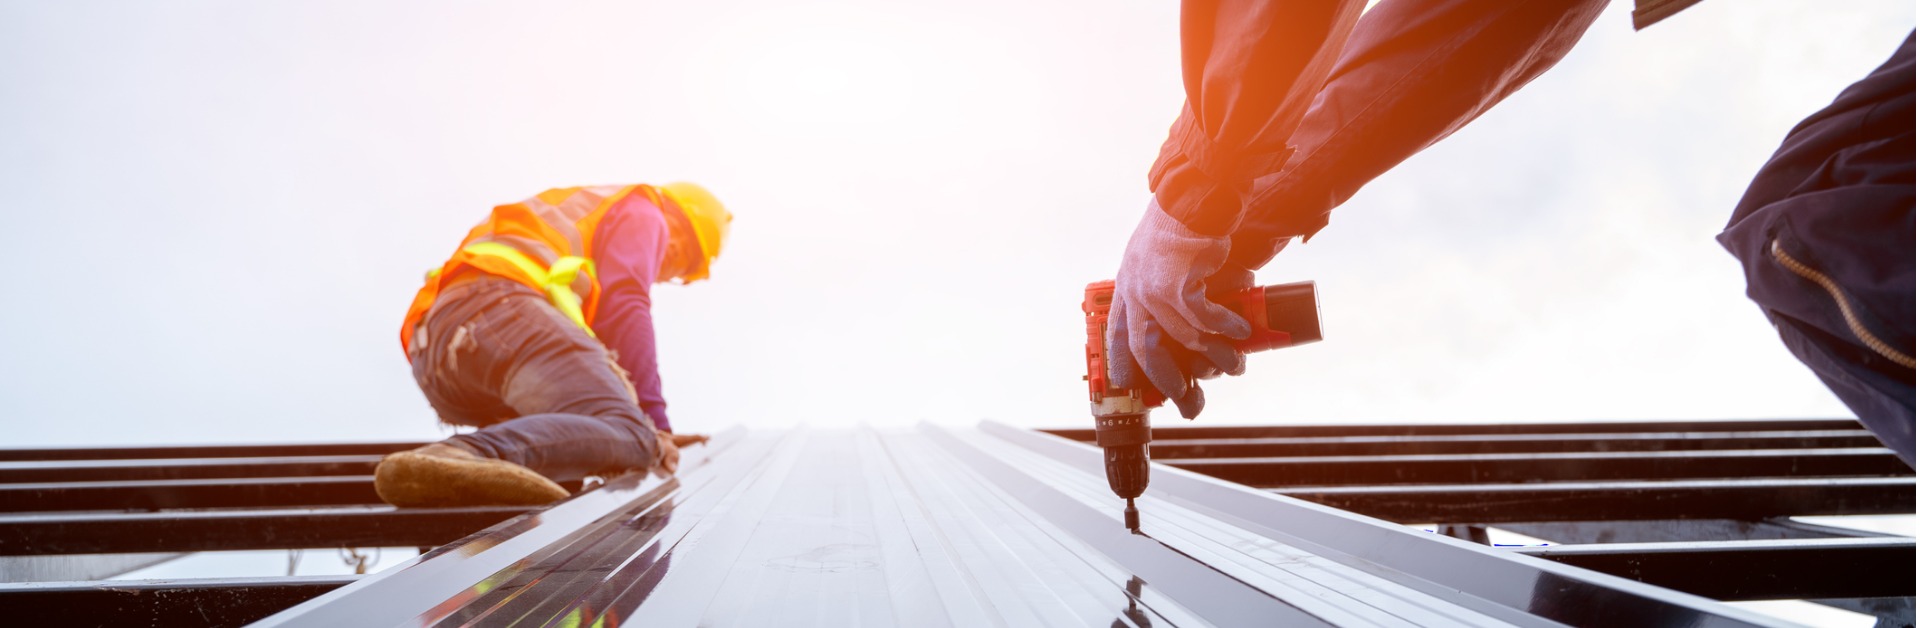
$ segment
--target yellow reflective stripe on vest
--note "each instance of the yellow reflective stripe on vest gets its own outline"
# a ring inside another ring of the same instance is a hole
[[[557,259],[551,268],[542,268],[538,262],[518,249],[498,242],[482,242],[468,245],[461,250],[473,255],[493,257],[507,261],[542,287],[546,292],[551,303],[567,317],[591,336],[597,337],[586,321],[582,308],[582,298],[572,290],[571,285],[583,270],[590,278],[594,272],[592,260],[577,256],[564,256]]]

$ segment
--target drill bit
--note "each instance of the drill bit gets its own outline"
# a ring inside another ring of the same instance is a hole
[[[1140,525],[1139,512],[1134,503],[1134,498],[1127,498],[1127,504],[1124,512],[1125,526],[1132,532],[1137,534],[1140,530]]]

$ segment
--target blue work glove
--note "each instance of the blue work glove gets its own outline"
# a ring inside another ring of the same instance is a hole
[[[1191,380],[1244,373],[1244,356],[1233,349],[1232,341],[1249,337],[1251,325],[1235,312],[1208,299],[1208,293],[1221,294],[1251,286],[1252,274],[1246,271],[1219,272],[1228,258],[1229,238],[1197,234],[1152,202],[1128,242],[1116,280],[1106,339],[1110,379],[1120,387],[1135,388],[1149,382],[1177,406],[1184,418],[1195,418],[1204,406],[1204,394]]]

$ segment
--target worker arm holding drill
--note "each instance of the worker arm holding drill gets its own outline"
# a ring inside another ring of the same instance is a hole
[[[1122,387],[1153,385],[1192,419],[1204,408],[1204,396],[1193,380],[1243,372],[1245,359],[1230,347],[1248,334],[1245,321],[1218,303],[1220,296],[1252,285],[1252,275],[1295,237],[1307,238],[1326,225],[1328,213],[1370,180],[1473,120],[1561,59],[1604,6],[1605,0],[1467,1],[1385,0],[1361,16],[1364,2],[1233,2],[1190,0],[1182,4],[1182,69],[1188,99],[1148,177],[1154,196],[1128,244],[1116,280],[1114,314],[1108,337],[1110,376]]]
[[[375,471],[376,489],[384,500],[399,506],[544,504],[569,494],[557,483],[642,469],[671,474],[678,470],[678,448],[706,440],[704,436],[672,434],[657,366],[650,294],[655,283],[704,279],[724,240],[732,217],[716,198],[697,185],[681,184],[555,188],[523,201],[495,207],[422,287],[402,324],[402,343],[423,393],[444,423],[479,427],[477,431],[384,458]]]
[[[1216,303],[1295,238],[1308,238],[1327,225],[1329,213],[1371,180],[1463,127],[1559,62],[1599,16],[1605,0],[1384,0],[1361,15],[1361,1],[1317,2],[1186,0],[1182,6],[1182,62],[1187,101],[1149,175],[1154,198],[1129,242],[1116,281],[1107,345],[1109,375],[1121,388],[1151,384],[1193,419],[1205,402],[1193,380],[1244,370],[1240,357],[1222,348],[1246,333],[1244,321]],[[1789,132],[1781,147],[1755,177],[1718,241],[1744,265],[1749,294],[1787,345],[1880,439],[1911,465],[1915,461],[1914,288],[1914,36],[1910,33],[1891,58]],[[1639,0],[1634,18],[1642,29],[1692,3]]]

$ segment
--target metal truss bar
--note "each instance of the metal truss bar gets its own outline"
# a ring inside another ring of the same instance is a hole
[[[1746,600],[1914,596],[1915,592],[1915,547],[1913,538],[1875,538],[1811,539],[1670,543],[1626,543],[1591,545],[1568,545],[1512,550],[1524,554],[1721,600]]]
[[[1874,537],[1892,536],[1868,531],[1816,525],[1785,518],[1778,518],[1761,521],[1749,521],[1722,519],[1564,522],[1501,522],[1498,527],[1505,530],[1562,544],[1683,542]]]
[[[1359,515],[1265,492],[1156,463],[1152,482],[1141,506],[1150,525],[1154,504],[1167,501],[1228,521],[1289,545],[1316,548],[1317,555],[1393,579],[1398,583],[1486,612],[1497,608],[1524,617],[1579,624],[1601,617],[1617,625],[1685,625],[1692,626],[1777,625],[1781,622],[1694,596],[1547,561],[1526,560],[1506,551],[1418,531]],[[1092,446],[993,423],[982,423],[982,430],[1007,441],[1097,475],[1105,472],[1101,452]]]
[[[136,570],[166,562],[185,555],[180,553],[131,553],[127,554],[92,554],[24,556],[0,556],[0,582],[42,582],[95,580],[111,578]]]
[[[1643,451],[1744,449],[1794,449],[1852,447],[1878,447],[1881,443],[1868,431],[1854,429],[1759,432],[1526,434],[1439,435],[1423,436],[1344,436],[1225,439],[1180,439],[1161,436],[1150,445],[1153,458],[1164,461],[1176,459],[1295,456],[1470,454],[1526,452]]]
[[[1651,479],[1751,478],[1756,477],[1910,475],[1910,469],[1887,448],[1804,449],[1800,450],[1714,450],[1710,451],[1533,453],[1385,456],[1333,456],[1173,460],[1166,464],[1254,487],[1374,485],[1419,483],[1432,484]]]
[[[208,551],[328,547],[439,546],[529,510],[523,507],[485,507],[429,509],[374,508],[295,510],[261,510],[116,514],[0,515],[0,555]]]
[[[1235,438],[1336,436],[1401,436],[1491,434],[1621,433],[1630,432],[1734,432],[1832,430],[1860,430],[1862,424],[1850,419],[1810,419],[1802,420],[1674,421],[1618,421],[1575,423],[1489,423],[1467,424],[1432,423],[1377,425],[1212,426],[1206,427],[1155,427],[1155,439]],[[1093,437],[1090,427],[1040,431],[1076,440],[1091,441]]]
[[[354,582],[357,576],[308,576],[304,577],[12,583],[0,584],[0,615],[10,624],[24,626],[83,626],[106,625],[177,626],[238,626],[256,621],[278,611]]]
[[[365,455],[381,455],[418,447],[427,444],[422,442],[380,442],[376,443],[330,443],[251,445],[196,445],[84,448],[0,449],[0,461],[105,460],[131,459],[316,456]]]
[[[326,456],[231,458],[102,460],[70,461],[28,461],[0,462],[0,483],[105,481],[342,475],[370,475],[382,456],[375,455]]]
[[[233,478],[107,482],[79,482],[0,484],[0,512],[99,510],[148,510],[169,509],[356,505],[377,505],[382,503],[374,489],[372,476],[323,476],[280,478]]]
[[[1270,489],[1276,493],[1401,523],[1478,523],[1677,519],[1732,519],[1755,520],[1791,516],[1912,513],[1915,507],[1913,478],[1841,478],[1833,479],[1776,479],[1656,482],[1630,482],[1358,487],[1309,487]]]

